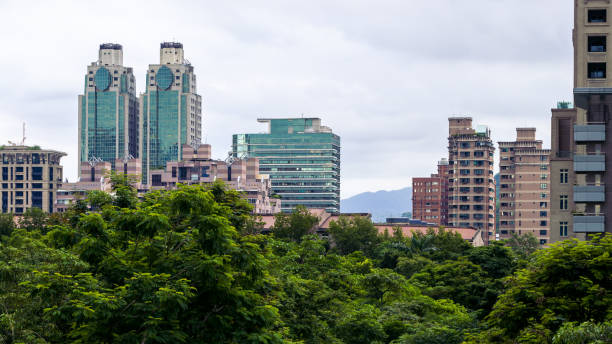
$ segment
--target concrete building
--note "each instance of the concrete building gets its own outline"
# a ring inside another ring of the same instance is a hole
[[[607,55],[607,39],[612,33],[609,14],[612,5],[606,0],[575,0],[573,40],[574,50],[574,109],[564,106],[552,111],[551,144],[553,156],[551,160],[552,176],[551,241],[561,240],[571,237],[585,238],[590,233],[612,232],[612,226],[606,218],[612,214],[611,189],[607,186],[612,185],[612,159],[606,157],[612,150],[612,141],[607,139],[610,128],[610,108],[612,104],[612,79],[607,71],[612,62],[612,57]]]
[[[84,84],[84,94],[79,96],[79,108],[78,125],[79,131],[78,142],[79,162],[85,162],[91,159],[100,159],[113,165],[116,159],[131,156],[137,157],[139,153],[139,113],[135,82],[132,68],[123,66],[123,56],[122,45],[108,43],[99,45],[99,59],[88,66]]]
[[[448,224],[448,172],[449,164],[447,159],[443,158],[438,164],[438,174],[433,174],[429,177],[421,177],[413,178],[412,183],[412,218],[430,223],[444,226]]]
[[[202,103],[201,96],[197,94],[196,79],[193,66],[184,57],[183,44],[174,42],[161,43],[159,64],[151,64],[148,69],[147,76],[146,92],[141,95],[140,102],[140,140],[141,144],[139,157],[142,161],[143,183],[150,184],[148,178],[151,170],[163,168],[168,161],[181,161],[183,156],[182,147],[186,144],[196,145],[201,142],[202,118]]]
[[[332,132],[330,128],[322,126],[320,118],[279,118],[275,119],[259,119],[258,121],[269,125],[268,133],[256,134],[233,134],[232,156],[240,158],[254,157],[259,158],[259,173],[269,175],[272,185],[273,192],[282,198],[282,208],[283,212],[289,212],[299,204],[311,208],[322,208],[331,213],[339,213],[340,209],[340,137]]]
[[[166,162],[165,169],[150,170],[151,189],[176,189],[178,184],[189,185],[210,184],[217,180],[222,180],[230,188],[242,192],[247,201],[254,207],[254,214],[272,214],[280,212],[281,200],[272,197],[270,180],[267,175],[259,174],[259,160],[255,158],[237,159],[231,158],[225,161],[211,159],[211,145],[203,144],[196,147],[188,145],[182,145],[183,160]]]
[[[516,141],[504,142],[498,142],[500,150],[500,181],[497,187],[499,191],[499,222],[498,233],[501,239],[508,239],[512,233],[520,234],[532,233],[539,241],[543,245],[550,242],[549,224],[550,214],[550,168],[549,163],[550,149],[542,149],[542,141],[535,138],[536,128],[516,128],[517,136]]]
[[[458,227],[470,227],[483,230],[485,243],[494,235],[495,227],[495,193],[494,172],[494,156],[495,148],[490,137],[490,130],[483,126],[472,128],[472,117],[450,117],[449,122],[449,154],[448,221],[449,226]]]
[[[1,172],[0,179],[1,187],[0,208],[3,213],[13,213],[17,215],[23,214],[29,208],[36,207],[50,213],[54,212],[54,204],[56,197],[56,192],[62,183],[63,169],[59,161],[67,154],[58,151],[41,149],[35,146],[14,145],[16,146],[0,146],[0,168]]]

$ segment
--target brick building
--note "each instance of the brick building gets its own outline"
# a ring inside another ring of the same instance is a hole
[[[438,164],[438,174],[433,174],[429,177],[425,177],[413,178],[412,185],[412,218],[418,220],[424,221],[428,223],[433,223],[444,226],[448,224],[448,160],[442,159]]]

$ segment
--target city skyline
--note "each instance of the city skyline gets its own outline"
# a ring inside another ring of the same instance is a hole
[[[254,119],[261,117],[320,117],[343,138],[342,199],[367,190],[396,189],[411,185],[411,176],[428,175],[432,159],[446,155],[445,129],[447,118],[453,115],[472,116],[478,124],[487,124],[491,129],[493,142],[512,140],[516,126],[537,127],[546,148],[550,139],[550,111],[558,100],[571,100],[572,60],[571,32],[572,4],[547,1],[532,5],[526,14],[524,3],[507,1],[491,4],[483,1],[460,5],[444,2],[433,4],[403,4],[385,1],[375,8],[369,8],[365,2],[350,4],[326,4],[322,14],[316,4],[301,4],[293,9],[277,4],[264,10],[247,4],[234,8],[226,4],[197,5],[191,13],[168,20],[168,26],[160,25],[143,34],[135,29],[135,23],[158,22],[167,14],[163,3],[138,13],[139,3],[129,4],[119,10],[117,3],[109,2],[108,11],[98,12],[100,22],[108,19],[121,23],[122,19],[135,14],[134,22],[104,27],[85,25],[90,8],[85,4],[67,2],[73,15],[60,22],[54,20],[55,6],[43,3],[28,12],[17,2],[0,5],[5,16],[1,28],[14,33],[5,41],[15,52],[6,55],[1,71],[5,77],[0,83],[0,121],[0,136],[6,140],[18,140],[22,121],[28,124],[27,143],[68,152],[63,161],[66,176],[74,182],[77,172],[77,95],[82,92],[83,67],[92,61],[101,42],[117,42],[124,47],[124,65],[134,68],[137,93],[143,92],[147,65],[156,58],[160,41],[176,40],[186,45],[191,63],[197,68],[199,89],[205,109],[202,140],[217,147],[215,158],[224,158],[231,147],[232,133],[262,131]],[[436,15],[444,22],[432,30],[431,36],[423,37],[415,28],[426,24],[424,14]],[[482,15],[483,11],[500,14],[494,20]],[[44,69],[27,67],[38,65],[42,59],[49,67]],[[181,21],[181,29],[172,26],[175,21]],[[480,25],[489,28],[485,34],[480,31]],[[377,174],[363,173],[375,170]]]

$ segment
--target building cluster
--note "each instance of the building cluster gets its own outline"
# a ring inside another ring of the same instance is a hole
[[[145,91],[137,96],[134,69],[123,65],[123,46],[112,43],[100,44],[97,61],[90,64],[85,75],[83,94],[78,97],[78,127],[79,181],[71,183],[62,182],[59,159],[65,153],[47,151],[21,145],[3,147],[2,212],[20,214],[30,207],[39,207],[49,212],[64,211],[77,200],[95,190],[111,192],[109,177],[110,171],[139,176],[136,186],[141,194],[151,190],[173,189],[180,185],[209,184],[221,179],[230,188],[238,190],[254,207],[256,214],[273,214],[282,211],[289,212],[298,205],[319,209],[335,214],[340,211],[340,138],[329,128],[322,125],[320,118],[279,118],[258,120],[269,125],[269,132],[261,134],[236,134],[233,138],[232,150],[226,160],[212,160],[210,144],[202,144],[202,97],[198,94],[194,68],[184,56],[183,44],[175,42],[165,42],[160,45],[159,63],[149,65],[146,74]],[[54,175],[50,169],[53,164],[58,170]]]
[[[568,102],[559,102],[551,117],[551,149],[544,149],[541,140],[536,139],[536,128],[517,128],[516,141],[499,143],[499,175],[496,184],[492,169],[494,149],[488,130],[471,129],[471,118],[449,118],[449,166],[447,175],[441,172],[428,178],[413,178],[413,213],[415,218],[439,225],[466,225],[487,230],[487,240],[508,238],[512,234],[534,233],[542,245],[570,238],[584,239],[595,233],[612,232],[612,222],[605,218],[612,216],[612,204],[606,184],[612,184],[612,159],[605,156],[612,151],[612,144],[607,138],[610,127],[610,110],[612,106],[612,79],[607,77],[607,66],[612,60],[607,54],[607,39],[612,33],[608,12],[611,8],[610,2],[602,0],[575,0],[573,40],[574,46],[574,106]],[[442,201],[446,192],[448,196],[447,209]]]
[[[123,65],[123,47],[118,44],[100,44],[98,60],[88,66],[84,81],[84,93],[78,97],[78,126],[79,182],[62,184],[61,152],[20,145],[0,146],[1,188],[0,205],[2,212],[20,214],[30,207],[37,207],[49,212],[65,210],[73,202],[93,190],[110,192],[109,171],[139,176],[137,186],[140,192],[159,189],[174,189],[180,184],[207,184],[221,179],[230,187],[240,191],[259,214],[269,215],[280,211],[289,212],[300,204],[333,219],[340,211],[340,138],[318,118],[288,118],[258,119],[269,126],[266,133],[233,135],[231,152],[226,160],[212,160],[210,145],[202,144],[202,97],[198,94],[194,68],[184,56],[183,44],[174,42],[161,43],[159,63],[148,65],[143,93],[137,96],[134,70]],[[495,147],[488,126],[473,126],[472,117],[450,117],[448,131],[448,155],[438,162],[437,173],[421,178],[413,178],[413,218],[425,226],[445,226],[460,231],[469,227],[485,242],[531,233],[544,245],[569,238],[585,238],[594,233],[611,232],[612,201],[607,202],[612,176],[612,159],[605,156],[612,151],[612,140],[607,140],[612,104],[612,79],[608,78],[607,67],[612,60],[607,54],[607,39],[612,33],[608,12],[612,6],[608,0],[575,0],[573,40],[574,48],[574,103],[561,102],[552,110],[550,149],[545,149],[534,128],[517,128],[515,141],[499,141],[498,175],[495,175]],[[399,222],[406,226],[416,224]]]

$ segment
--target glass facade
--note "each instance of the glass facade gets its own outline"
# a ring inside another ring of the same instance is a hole
[[[142,184],[150,184],[149,173],[152,169],[165,168],[166,163],[172,161],[178,161],[182,159],[182,144],[200,144],[201,138],[201,97],[196,93],[194,69],[187,61],[182,59],[182,45],[162,43],[161,48],[161,56],[165,59],[156,65],[148,65],[146,92],[141,97],[140,110],[141,116],[140,141],[141,145],[140,156],[142,163]]]
[[[290,212],[296,205],[303,205],[309,208],[324,208],[331,213],[338,213],[340,209],[340,138],[328,128],[320,126],[320,120],[315,118],[300,118],[296,119],[281,119],[259,120],[270,124],[270,132],[265,134],[233,134],[232,154],[237,158],[254,157],[259,158],[260,174],[269,174],[272,185],[272,191],[282,199],[281,205],[284,212]]]
[[[122,158],[126,156],[138,157],[139,153],[138,135],[139,113],[138,103],[135,92],[135,81],[132,69],[121,65],[122,53],[120,46],[110,48],[101,47],[100,56],[109,56],[113,55],[116,59],[111,62],[101,59],[88,66],[85,78],[84,93],[79,98],[79,161],[87,161],[94,158],[109,162],[114,169],[115,159]]]

